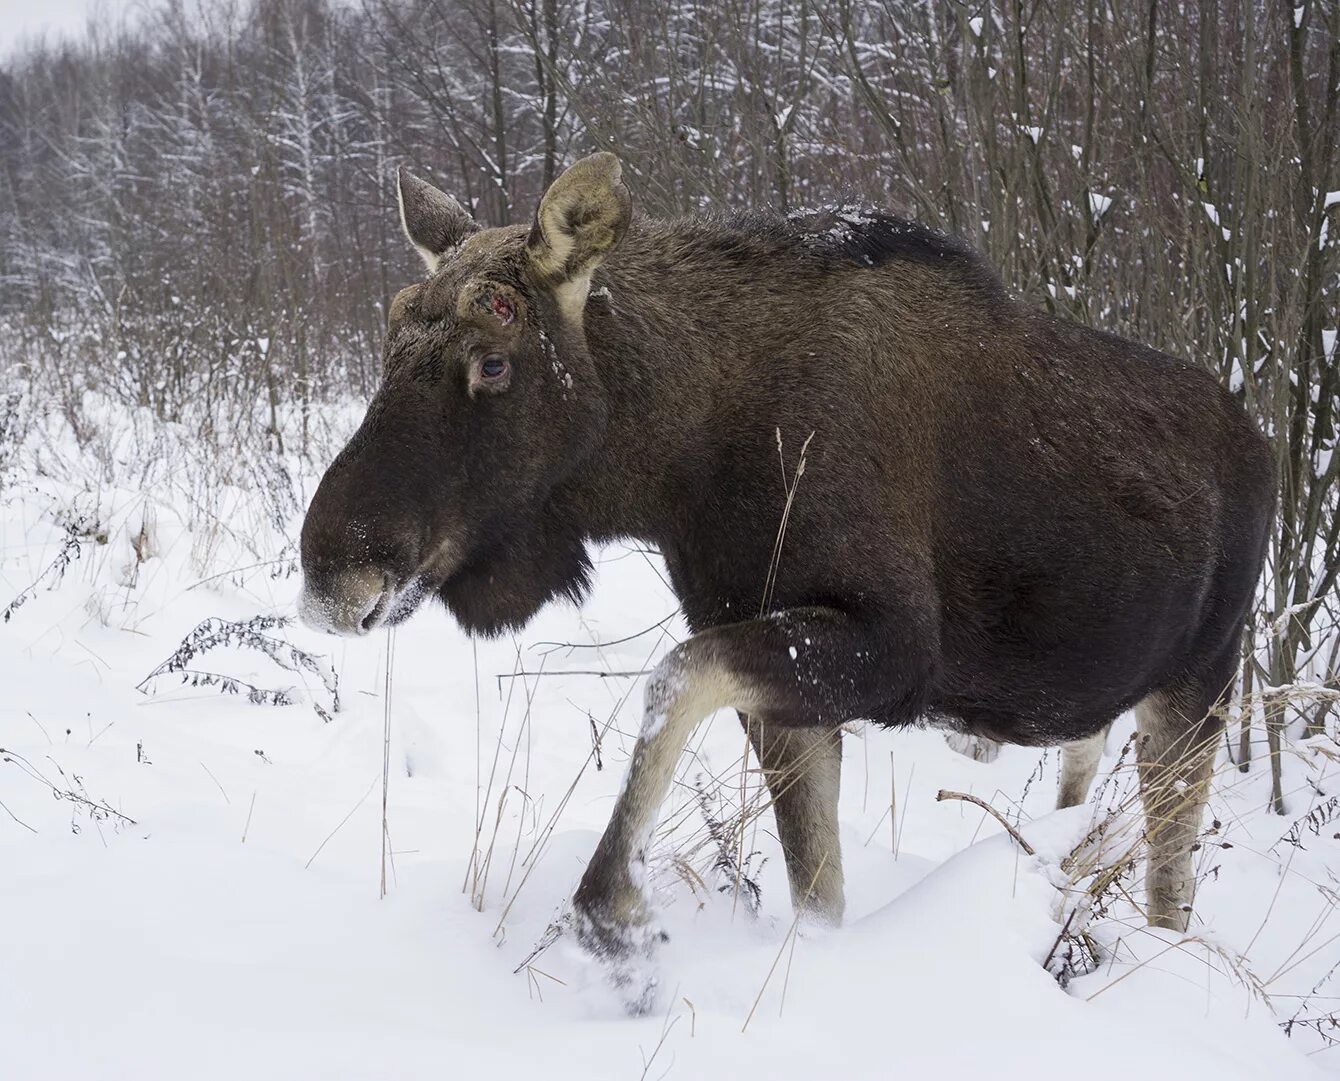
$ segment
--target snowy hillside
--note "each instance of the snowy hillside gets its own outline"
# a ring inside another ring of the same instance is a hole
[[[551,608],[516,639],[470,642],[433,606],[397,631],[356,642],[323,638],[290,621],[299,584],[293,546],[321,461],[358,417],[354,408],[319,419],[310,460],[205,450],[193,425],[173,427],[92,402],[79,438],[59,416],[26,416],[0,455],[0,827],[0,1079],[736,1078],[1077,1078],[1282,1079],[1340,1075],[1340,1032],[1323,1020],[1340,1006],[1340,747],[1327,735],[1290,748],[1285,765],[1289,816],[1268,814],[1264,746],[1252,774],[1221,767],[1199,858],[1203,878],[1190,936],[1147,930],[1124,890],[1140,900],[1138,866],[1086,907],[1083,839],[1114,808],[1106,855],[1134,842],[1128,717],[1113,728],[1095,805],[1053,814],[1057,754],[1008,747],[991,763],[956,754],[937,732],[855,728],[845,741],[842,814],[849,922],[838,932],[795,927],[769,813],[732,832],[742,800],[757,807],[759,782],[733,714],[702,727],[661,821],[652,886],[669,940],[658,957],[659,1005],[651,1017],[630,1018],[596,966],[563,940],[532,956],[592,853],[633,745],[644,671],[685,632],[657,557],[630,544],[602,550],[595,593],[583,609]],[[1030,857],[978,806],[934,797],[941,788],[978,796],[1010,818],[1037,854]]]

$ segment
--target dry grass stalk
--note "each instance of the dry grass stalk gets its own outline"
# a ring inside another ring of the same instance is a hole
[[[387,863],[391,846],[389,832],[389,818],[388,814],[393,677],[395,653],[395,627],[390,627],[387,632],[386,644],[383,702],[384,722],[382,781],[381,843],[379,897],[384,899],[387,893]]]
[[[741,1033],[745,1032],[755,1013],[766,989],[789,943],[797,935],[799,924],[804,910],[803,905],[798,907],[789,929],[783,940],[744,1022],[741,1029]],[[822,872],[827,861],[827,854],[825,854],[815,871],[806,892],[806,899],[812,894],[814,886]]]

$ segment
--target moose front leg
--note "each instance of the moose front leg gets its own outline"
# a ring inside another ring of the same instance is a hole
[[[644,890],[646,854],[660,807],[669,790],[678,760],[697,724],[717,709],[732,707],[745,713],[761,713],[774,725],[835,727],[854,716],[909,717],[916,713],[925,691],[929,664],[919,663],[905,627],[859,620],[830,608],[792,609],[767,618],[710,629],[681,644],[660,663],[648,682],[641,730],[623,787],[608,825],[575,893],[573,907],[579,939],[596,955],[619,961],[634,953],[647,953],[655,940]]]
[[[655,937],[644,893],[646,852],[661,804],[669,790],[678,760],[697,724],[714,711],[751,698],[743,682],[692,639],[673,650],[656,668],[646,686],[642,726],[624,782],[608,825],[574,895],[573,907],[579,941],[596,956],[620,963],[632,953],[648,953]]]

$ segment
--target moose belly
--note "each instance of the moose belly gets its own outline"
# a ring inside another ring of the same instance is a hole
[[[1067,560],[1048,572],[996,569],[989,579],[981,577],[967,595],[952,598],[943,611],[941,676],[932,707],[975,733],[1010,742],[1033,744],[1063,743],[1092,733],[1166,681],[1192,649],[1213,596],[1211,569],[1199,560],[1177,560],[1165,557],[1106,567],[1101,560],[1078,566]]]

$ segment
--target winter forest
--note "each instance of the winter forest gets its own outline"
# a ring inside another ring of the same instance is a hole
[[[0,59],[0,894],[0,1078],[496,1076],[869,1078],[957,1070],[965,1076],[1297,1078],[1340,1075],[1340,223],[1340,4],[1333,0],[722,0],[153,0],[69,38],[23,41]],[[595,595],[582,610],[557,605],[519,635],[472,643],[437,610],[392,633],[349,644],[309,632],[294,620],[302,510],[376,388],[390,298],[423,273],[397,216],[396,168],[407,165],[491,225],[525,222],[562,168],[595,149],[617,152],[637,211],[658,217],[858,199],[967,239],[1029,303],[1202,364],[1233,392],[1270,441],[1279,480],[1277,514],[1198,850],[1197,918],[1187,935],[1150,932],[1139,917],[1141,836],[1127,719],[1114,726],[1089,806],[1054,813],[1057,754],[1028,748],[948,747],[942,733],[850,728],[842,770],[850,926],[820,933],[794,924],[766,794],[731,716],[703,726],[662,818],[651,876],[670,934],[656,1013],[630,1021],[577,953],[544,935],[602,827],[636,738],[644,673],[686,632],[656,553],[629,543],[601,551]],[[936,803],[937,789],[976,794],[1006,822],[968,803]],[[1023,859],[1009,832],[1023,830],[1038,852]]]

